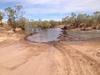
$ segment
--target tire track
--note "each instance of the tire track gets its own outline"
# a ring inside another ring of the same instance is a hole
[[[73,74],[72,71],[73,73],[73,69],[76,74],[73,75],[81,75],[79,74],[84,75],[99,75],[100,73],[100,63],[99,63],[94,59],[84,54],[77,50],[66,44],[62,42],[58,43],[54,43],[53,46],[58,49],[61,53],[64,53],[62,54],[66,57],[67,54],[70,58],[69,57],[70,61],[70,66],[71,64],[70,69],[71,67],[71,73],[68,75],[72,75]]]

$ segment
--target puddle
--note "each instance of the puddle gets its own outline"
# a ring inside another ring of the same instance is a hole
[[[84,31],[86,32],[80,31],[73,31],[75,32],[71,31],[67,31],[67,32],[59,28],[53,28],[49,29],[45,29],[45,30],[38,29],[32,32],[35,32],[31,35],[25,38],[28,40],[28,41],[42,43],[42,42],[46,42],[59,41],[59,40],[64,41],[83,41],[96,38],[100,38],[100,31]]]
[[[61,40],[59,38],[62,33],[62,29],[58,28],[50,28],[52,29],[39,30],[40,31],[35,34],[28,36],[26,39],[32,42],[40,42],[38,43],[47,42],[56,41]]]

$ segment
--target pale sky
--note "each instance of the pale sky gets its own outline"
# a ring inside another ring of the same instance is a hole
[[[23,5],[23,9],[25,13],[24,12],[24,16],[30,19],[46,19],[50,20],[51,19],[58,20],[62,18],[67,15],[68,15],[72,12],[78,13],[80,12],[84,13],[88,13],[88,14],[96,11],[100,11],[100,0],[0,0],[0,10],[2,10],[9,6],[12,7],[19,3]]]

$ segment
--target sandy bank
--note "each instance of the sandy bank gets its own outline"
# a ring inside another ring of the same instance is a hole
[[[8,32],[2,32],[4,33],[0,33],[0,75],[99,75],[100,73],[100,39],[95,39],[84,41],[72,41],[64,42],[66,41],[61,41],[57,43],[50,44],[38,43],[31,43],[27,41],[23,40],[24,35],[20,34],[12,34],[14,33],[9,34]]]

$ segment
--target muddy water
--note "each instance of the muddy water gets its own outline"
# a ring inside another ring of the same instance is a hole
[[[57,41],[61,39],[57,38],[62,34],[62,29],[58,28],[53,28],[49,29],[41,30],[35,34],[32,35],[27,37],[27,40],[34,42],[41,42],[39,43],[44,42]]]
[[[28,41],[35,42],[40,42],[38,43],[46,42],[57,41],[61,40],[68,41],[83,41],[95,38],[100,38],[100,30],[96,31],[97,30],[89,31],[65,31],[59,28],[50,28],[52,29],[38,30],[37,29],[36,34],[33,34],[29,36],[26,38]]]

